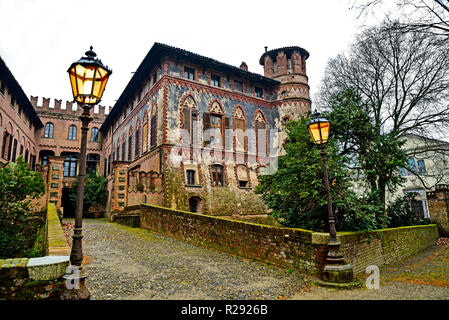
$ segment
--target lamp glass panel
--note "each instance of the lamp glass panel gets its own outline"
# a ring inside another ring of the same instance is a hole
[[[308,126],[309,132],[311,136],[314,143],[318,144],[322,143],[321,142],[320,132],[319,123],[313,123]]]
[[[330,124],[329,122],[322,122],[320,123],[321,139],[321,143],[326,143],[328,139],[329,134]]]

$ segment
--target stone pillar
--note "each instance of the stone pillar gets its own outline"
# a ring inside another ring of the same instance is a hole
[[[60,211],[61,207],[62,192],[63,182],[63,172],[65,156],[49,156],[48,172],[47,179],[46,184],[47,182],[47,203],[54,203],[57,211]]]
[[[437,185],[434,191],[427,192],[427,198],[429,210],[429,214],[431,223],[437,224],[441,236],[449,236],[449,185]]]

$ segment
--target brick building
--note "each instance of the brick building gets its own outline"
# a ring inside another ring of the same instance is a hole
[[[212,214],[246,213],[250,211],[264,211],[263,204],[252,192],[262,169],[276,161],[283,138],[282,132],[285,122],[310,110],[309,87],[307,83],[306,67],[307,51],[299,47],[287,47],[264,52],[259,61],[264,67],[264,76],[249,71],[244,61],[239,68],[184,50],[155,42],[121,95],[100,129],[104,137],[103,152],[105,156],[108,178],[109,202],[108,211],[120,210],[129,205],[145,203]]]
[[[310,110],[311,105],[306,67],[307,51],[299,47],[286,47],[263,52],[259,62],[264,68],[264,76],[249,71],[245,62],[236,67],[181,49],[155,42],[109,113],[102,106],[96,107],[89,133],[87,171],[105,175],[108,180],[108,197],[107,212],[122,210],[125,206],[146,203],[210,214],[252,213],[265,211],[264,205],[253,192],[258,176],[265,168],[274,167],[284,138],[283,129],[286,122]],[[68,212],[67,189],[77,174],[80,145],[80,112],[70,101],[63,105],[61,100],[40,99],[32,96],[29,101],[1,59],[0,124],[2,128],[2,162],[12,161],[14,154],[24,153],[33,168],[41,171],[47,183],[47,193],[45,199]]]

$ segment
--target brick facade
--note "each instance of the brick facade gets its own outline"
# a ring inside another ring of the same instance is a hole
[[[449,185],[438,185],[434,191],[427,192],[427,198],[429,209],[430,221],[437,224],[439,229],[440,233],[445,236],[449,236]]]
[[[293,47],[270,50],[269,60],[272,53],[281,57],[277,64],[282,67],[268,77],[252,73],[243,64],[238,68],[180,49],[156,43],[151,49],[127,86],[101,128],[104,137],[103,152],[106,159],[112,159],[110,166],[115,161],[126,161],[128,173],[126,206],[145,203],[186,210],[193,210],[207,214],[233,214],[229,202],[241,206],[243,200],[253,196],[252,202],[257,203],[253,213],[266,211],[258,196],[252,194],[261,170],[280,154],[277,147],[283,143],[284,119],[295,119],[311,109],[305,64],[308,54],[303,48]],[[238,129],[244,131],[244,139],[237,141],[235,134],[239,117],[243,117]],[[161,181],[161,189],[156,191],[157,184],[148,176],[157,176]],[[123,209],[113,205],[114,199],[109,197],[109,211]],[[265,75],[270,75],[267,65],[262,64],[265,69]],[[113,183],[108,185],[112,195]],[[243,148],[235,148],[238,141]],[[190,77],[186,70],[194,73]],[[212,75],[216,82],[212,83]]]

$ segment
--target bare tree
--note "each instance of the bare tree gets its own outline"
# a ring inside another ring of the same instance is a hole
[[[400,12],[399,21],[400,21],[399,26],[404,31],[416,31],[430,33],[442,36],[449,37],[449,0],[397,0],[395,1],[397,12]],[[367,0],[363,1],[357,0],[352,1],[351,9],[358,11],[359,18],[368,15],[374,14],[379,11],[382,11],[384,6],[391,3],[391,0]],[[392,12],[384,12],[385,17],[388,21]]]
[[[362,32],[346,54],[341,54],[329,60],[321,87],[318,103],[322,109],[332,109],[333,97],[346,90],[355,90],[368,114],[366,124],[370,129],[369,133],[360,129],[365,133],[363,145],[356,145],[360,139],[354,138],[352,143],[346,143],[348,135],[343,127],[341,138],[343,148],[347,148],[348,154],[355,157],[354,163],[356,163],[369,184],[371,191],[378,190],[385,209],[386,189],[393,191],[400,181],[397,176],[398,161],[404,161],[400,152],[395,153],[395,141],[402,140],[411,134],[429,137],[442,136],[448,137],[449,111],[448,101],[449,93],[449,43],[439,36],[429,33],[415,31],[403,32],[402,24],[384,22],[381,26],[370,28]],[[347,109],[349,115],[351,110]]]

